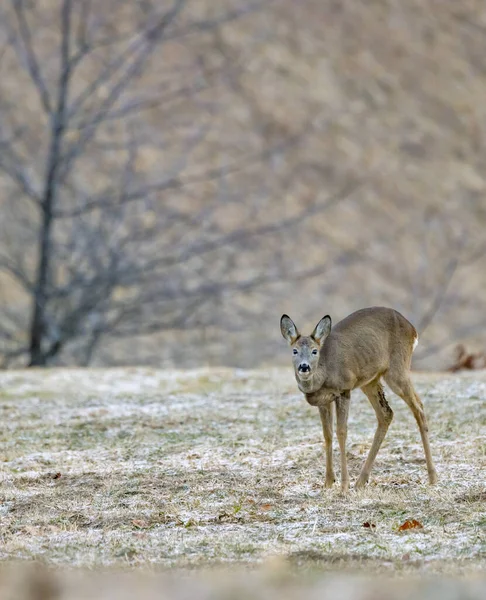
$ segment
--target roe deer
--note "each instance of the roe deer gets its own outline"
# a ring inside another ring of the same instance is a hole
[[[280,323],[281,333],[291,346],[296,380],[308,403],[319,408],[326,449],[326,487],[331,487],[335,481],[332,459],[332,402],[336,405],[337,436],[341,454],[341,488],[344,493],[349,487],[346,452],[347,424],[351,391],[360,387],[368,398],[376,414],[378,424],[370,450],[356,483],[356,488],[362,488],[367,482],[375,459],[393,417],[393,412],[385,397],[383,387],[380,381],[382,377],[392,390],[405,401],[412,411],[419,428],[424,449],[430,485],[437,481],[437,476],[433,463],[429,443],[427,422],[422,403],[410,380],[410,370],[412,354],[418,340],[417,332],[411,323],[394,309],[380,307],[372,307],[356,311],[341,321],[331,329],[331,319],[328,315],[322,318],[310,336],[302,336],[290,317],[284,314]]]

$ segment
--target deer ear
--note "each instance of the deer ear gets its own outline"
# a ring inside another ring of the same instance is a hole
[[[284,314],[281,318],[280,323],[280,329],[283,337],[287,340],[289,344],[293,344],[300,336],[299,332],[298,332],[297,328],[292,320],[288,315]]]
[[[331,330],[331,316],[327,315],[322,318],[316,326],[311,336],[321,347],[329,334]]]

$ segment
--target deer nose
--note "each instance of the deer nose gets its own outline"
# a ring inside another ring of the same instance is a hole
[[[307,363],[301,363],[299,366],[299,371],[303,372],[307,372],[310,371],[310,365]]]

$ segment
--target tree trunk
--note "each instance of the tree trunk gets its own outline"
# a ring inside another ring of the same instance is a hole
[[[46,362],[46,358],[42,351],[42,345],[45,329],[46,320],[45,316],[46,302],[46,296],[50,258],[50,238],[52,223],[52,204],[55,193],[54,189],[56,185],[50,185],[46,192],[44,199],[44,207],[42,228],[39,242],[40,250],[40,255],[37,276],[37,280],[34,295],[34,306],[30,332],[30,344],[29,349],[30,357],[29,366],[45,366]]]
[[[70,53],[71,20],[72,0],[64,0],[61,10],[62,31],[61,48],[61,66],[57,94],[57,105],[50,115],[51,125],[51,138],[48,156],[44,190],[42,197],[42,222],[39,240],[39,259],[34,296],[34,304],[30,330],[29,359],[29,366],[45,366],[52,355],[50,351],[43,352],[43,342],[46,331],[46,307],[50,265],[52,257],[51,239],[54,211],[58,189],[58,181],[57,176],[60,163],[62,141],[66,125],[66,109],[70,76],[71,72]]]

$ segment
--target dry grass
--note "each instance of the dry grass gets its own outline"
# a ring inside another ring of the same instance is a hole
[[[271,562],[273,556],[304,571],[345,569],[379,573],[444,573],[452,575],[480,572],[486,565],[485,469],[486,461],[486,374],[477,372],[462,375],[416,374],[415,379],[429,415],[432,446],[441,482],[434,489],[426,485],[426,473],[418,431],[404,402],[389,394],[396,416],[376,463],[368,488],[340,498],[339,489],[323,490],[324,462],[318,412],[305,404],[288,369],[262,371],[208,370],[169,372],[133,368],[120,370],[66,370],[5,372],[0,375],[0,409],[3,414],[0,512],[2,516],[0,559],[40,559],[56,565],[177,568],[186,569],[233,564],[249,566]],[[348,450],[351,476],[355,478],[372,438],[375,421],[370,405],[358,392],[352,401]],[[407,518],[417,518],[425,528],[398,534],[397,527]],[[362,527],[367,521],[377,525],[372,530]]]

